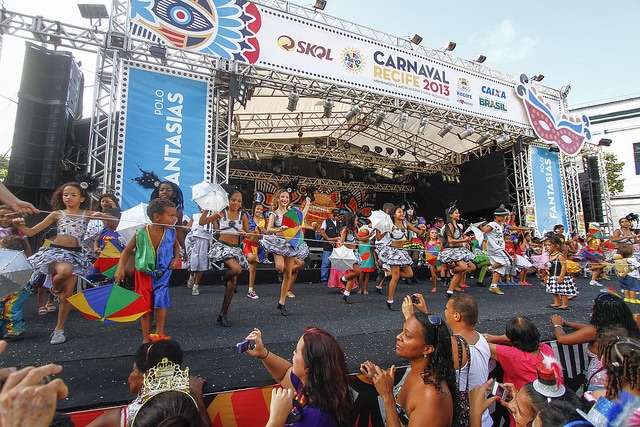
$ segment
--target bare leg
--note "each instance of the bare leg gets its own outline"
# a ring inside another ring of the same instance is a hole
[[[150,341],[149,336],[151,332],[152,319],[152,315],[151,312],[149,312],[144,314],[141,318],[141,325],[143,340],[141,342],[146,343]]]
[[[167,309],[165,308],[156,308],[155,310],[156,328],[156,334],[159,335],[164,335],[164,328],[166,321]]]

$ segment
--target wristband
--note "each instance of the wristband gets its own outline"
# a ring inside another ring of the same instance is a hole
[[[270,352],[267,348],[267,354],[263,357],[258,357],[258,359],[263,360],[267,358],[270,354]]]
[[[554,326],[553,324],[554,328],[563,328],[563,325],[559,324],[554,324]]]

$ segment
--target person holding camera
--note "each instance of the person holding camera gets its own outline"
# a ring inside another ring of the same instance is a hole
[[[327,427],[351,427],[354,421],[353,396],[349,388],[348,379],[349,374],[344,353],[336,339],[326,331],[310,325],[304,331],[296,346],[291,362],[269,351],[264,345],[261,331],[256,328],[244,339],[253,342],[254,346],[249,345],[244,353],[262,361],[271,375],[284,389],[293,391],[293,408],[289,398],[289,411],[279,411],[271,416],[279,419],[270,419],[268,426],[308,426],[313,425]]]

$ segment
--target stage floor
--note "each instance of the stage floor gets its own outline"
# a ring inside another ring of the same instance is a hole
[[[242,275],[238,292],[233,299],[228,315],[233,326],[226,328],[216,323],[224,291],[215,275],[209,275],[201,285],[199,296],[193,296],[185,285],[171,287],[172,307],[168,310],[166,333],[179,342],[185,351],[184,364],[191,372],[207,379],[205,393],[267,385],[274,383],[260,362],[245,355],[238,355],[234,346],[255,327],[262,329],[264,340],[270,351],[289,359],[304,328],[313,325],[326,329],[336,336],[345,351],[350,372],[357,372],[361,362],[368,359],[384,367],[405,364],[395,354],[395,337],[401,329],[403,321],[402,312],[386,309],[386,297],[373,292],[371,283],[369,295],[352,295],[354,304],[348,305],[342,301],[338,291],[316,283],[319,271],[311,269],[301,272],[300,281],[294,285],[295,298],[288,298],[286,306],[292,315],[284,318],[276,308],[280,288],[272,269],[261,269],[258,273],[263,282],[255,286],[259,300],[248,299],[246,280]],[[57,363],[65,367],[60,375],[69,387],[69,398],[59,402],[59,408],[65,411],[114,405],[131,401],[133,397],[126,381],[133,362],[133,356],[141,341],[140,323],[104,324],[88,320],[72,308],[65,330],[68,342],[54,346],[49,344],[49,337],[56,322],[56,314],[38,315],[36,297],[32,294],[27,302],[24,313],[28,329],[22,339],[10,343],[0,359],[0,367]],[[503,287],[504,296],[494,295],[484,287],[475,286],[476,278],[468,278],[467,283],[473,286],[465,291],[478,300],[480,311],[478,331],[501,335],[507,319],[517,314],[528,315],[538,326],[544,340],[554,339],[549,316],[557,313],[571,321],[587,323],[593,299],[601,289],[589,285],[587,279],[577,278],[580,295],[570,302],[571,310],[560,312],[547,307],[552,298],[532,275],[528,278],[537,285],[530,287]],[[420,291],[426,296],[430,310],[442,315],[446,304],[445,289],[439,283],[437,293],[430,294],[431,284],[422,278],[423,283],[410,285],[399,282],[396,293],[396,304],[399,308],[402,296]],[[616,279],[603,284],[619,289]],[[630,306],[634,313],[640,312],[640,306]]]

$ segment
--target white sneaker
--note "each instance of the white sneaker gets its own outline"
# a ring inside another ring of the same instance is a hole
[[[64,330],[54,330],[51,336],[50,344],[54,345],[63,343],[67,340],[64,334]]]
[[[194,275],[190,275],[188,280],[187,282],[187,286],[188,288],[192,288],[194,286],[195,282],[195,277]]]
[[[255,291],[251,291],[247,293],[247,297],[253,299],[259,299],[259,297],[256,293]]]
[[[591,280],[589,284],[592,286],[596,286],[600,287],[604,286],[602,284],[594,280]]]
[[[199,290],[199,286],[195,284],[194,284],[192,288],[192,295],[198,295],[200,294]]]

